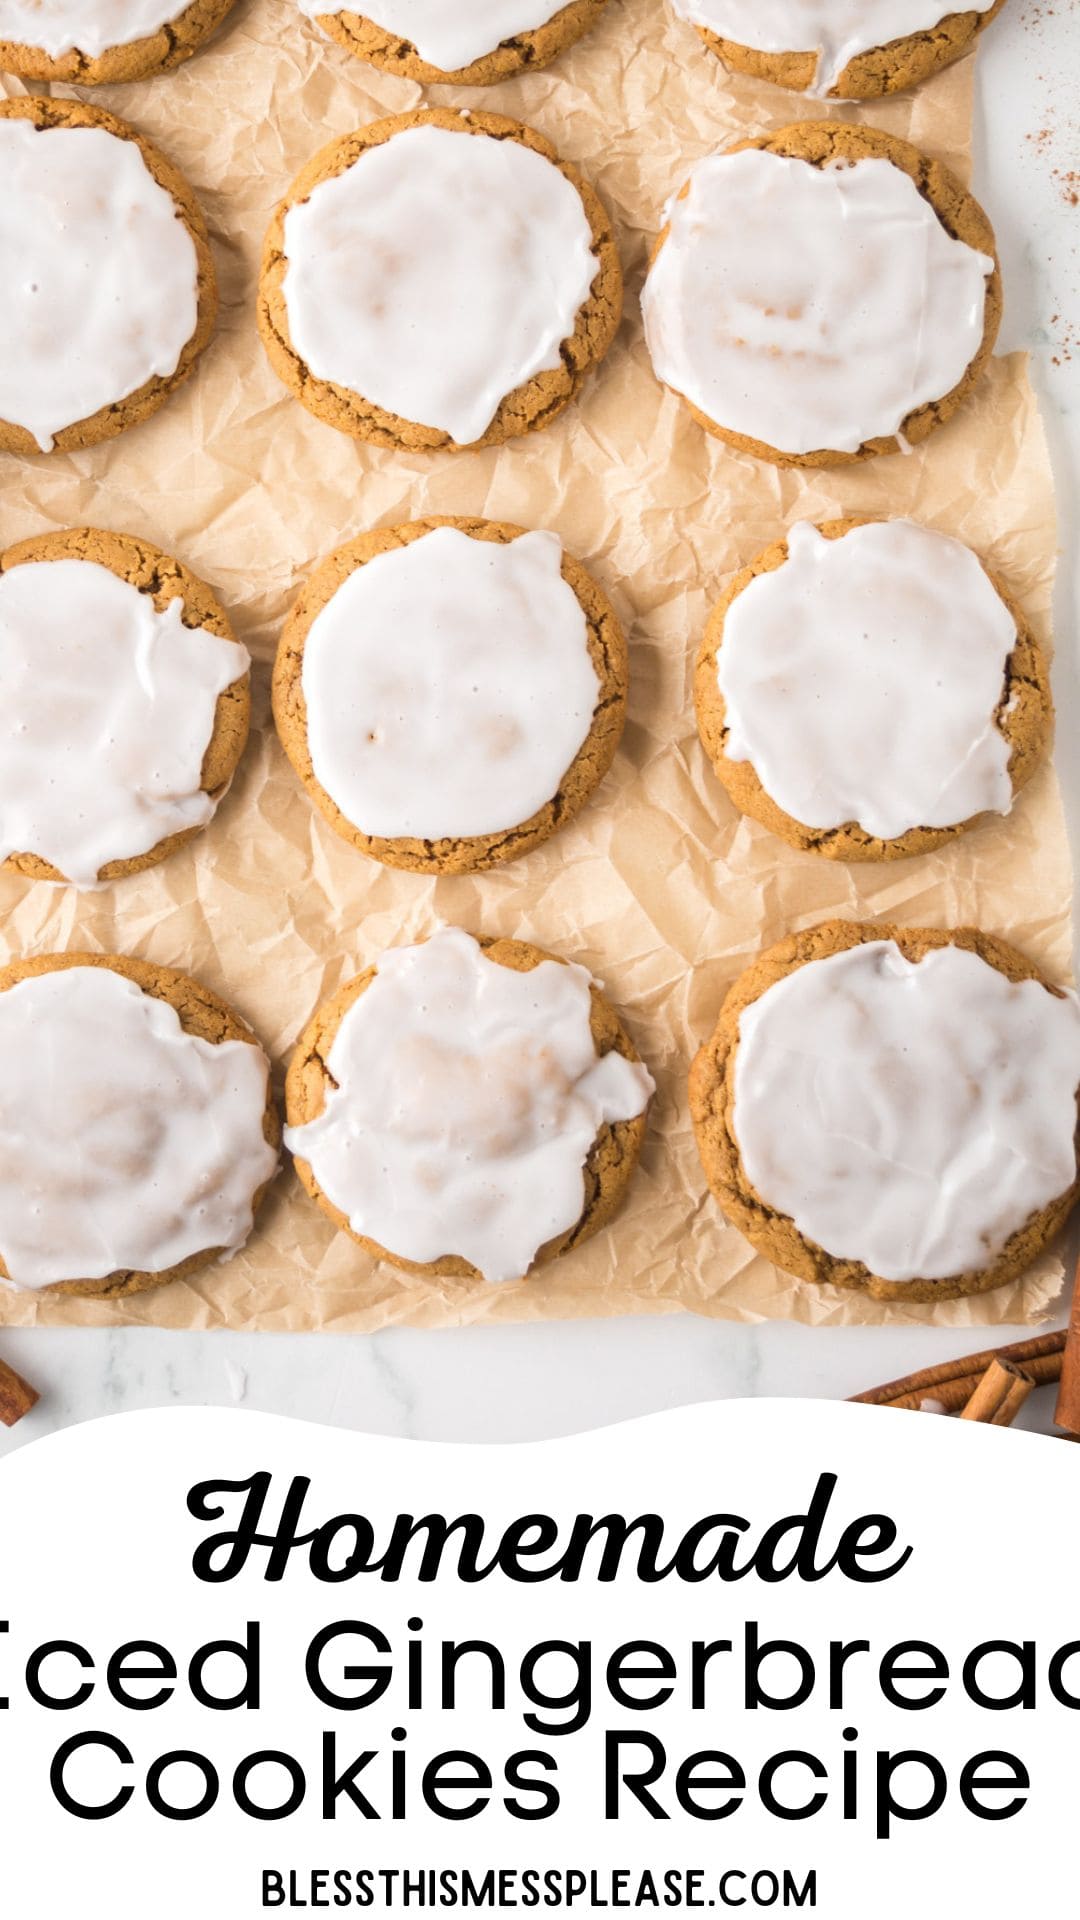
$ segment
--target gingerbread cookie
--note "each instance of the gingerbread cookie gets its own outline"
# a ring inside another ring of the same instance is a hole
[[[992,0],[962,10],[950,10],[947,0],[671,0],[676,15],[696,26],[706,44],[731,68],[791,89],[833,99],[872,99],[908,89],[965,54],[1006,1]]]
[[[88,887],[144,870],[184,844],[209,821],[233,777],[247,739],[250,712],[249,657],[208,588],[180,563],[133,537],[84,528],[29,539],[0,555],[0,701],[8,723],[0,750],[0,860],[27,877]]]
[[[344,838],[389,866],[436,873],[483,871],[532,849],[574,817],[607,771],[623,728],[627,690],[627,649],[621,628],[603,592],[554,535],[487,521],[433,518],[365,534],[328,558],[308,581],[283,630],[272,684],[275,721],[288,757],[322,813]]]
[[[537,132],[498,115],[427,108],[381,120],[327,146],[300,174],[273,219],[264,250],[259,293],[259,326],[271,364],[309,410],[338,429],[379,445],[414,450],[486,446],[545,425],[568,404],[614,337],[621,309],[621,272],[609,218],[590,186]]]
[[[656,375],[684,399],[701,425],[737,449],[782,466],[832,466],[917,444],[954,413],[976,382],[993,348],[1002,307],[992,228],[981,208],[946,169],[905,142],[870,128],[818,120],[739,144],[700,162],[669,207],[642,296],[646,338]]]
[[[444,0],[370,0],[371,14],[346,5],[327,5],[325,0],[300,0],[301,10],[347,50],[383,69],[423,84],[490,85],[526,70],[532,71],[547,65],[591,28],[607,5],[607,0],[506,0],[470,0],[469,6],[447,6]]]
[[[219,27],[236,0],[144,0],[0,0],[0,69],[29,80],[66,82],[86,86],[132,81],[175,69],[189,59]]]
[[[879,1301],[934,1302],[980,1293],[1021,1275],[1062,1226],[1077,1195],[1077,1092],[1080,1085],[1080,1003],[1004,942],[975,929],[939,930],[829,921],[777,943],[741,974],[728,993],[715,1032],[697,1054],[690,1078],[691,1111],[706,1178],[728,1217],[775,1264],[807,1280],[860,1291]]]
[[[15,1288],[113,1298],[149,1290],[238,1250],[250,1234],[256,1209],[277,1168],[280,1128],[270,1089],[268,1061],[248,1028],[218,997],[182,972],[111,954],[54,954],[9,964],[0,973],[0,1279]]]
[[[0,450],[21,453],[81,448],[109,438],[154,412],[188,376],[213,330],[217,307],[216,285],[205,225],[189,186],[162,155],[133,128],[108,113],[75,101],[34,97],[0,102],[0,193],[6,210],[0,241],[0,283],[5,289],[0,324]]]
[[[475,939],[458,929],[445,928],[425,942],[390,950],[319,1009],[302,1036],[286,1077],[287,1141],[303,1184],[334,1221],[371,1253],[413,1273],[489,1282],[511,1281],[584,1241],[610,1220],[621,1200],[642,1144],[653,1085],[618,1017],[584,969],[520,941]]]
[[[974,554],[957,540],[908,521],[847,520],[798,525],[734,577],[709,621],[695,670],[695,701],[701,737],[715,769],[737,807],[801,849],[839,860],[884,860],[929,851],[993,814],[1004,815],[1041,761],[1053,715],[1047,662],[1020,609]]]

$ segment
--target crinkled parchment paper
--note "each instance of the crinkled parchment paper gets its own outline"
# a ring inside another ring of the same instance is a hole
[[[578,405],[547,430],[495,451],[425,457],[368,449],[311,418],[271,375],[256,335],[253,306],[259,244],[273,207],[300,166],[330,137],[421,100],[420,89],[372,70],[320,38],[290,0],[241,0],[225,32],[179,74],[93,95],[158,141],[191,178],[209,218],[224,295],[221,328],[194,380],[154,419],[110,444],[80,454],[0,462],[3,543],[77,522],[138,533],[173,551],[213,584],[256,658],[256,730],[240,774],[211,829],[161,868],[89,897],[0,876],[5,948],[15,955],[78,947],[119,950],[190,970],[226,996],[253,1025],[279,1065],[316,1003],[383,948],[446,921],[535,941],[585,962],[606,985],[660,1081],[650,1138],[627,1204],[610,1231],[526,1283],[504,1288],[420,1282],[372,1261],[325,1220],[286,1168],[243,1255],[190,1281],[118,1305],[4,1294],[0,1317],[13,1322],[340,1329],[688,1309],[734,1319],[786,1316],[821,1324],[928,1319],[953,1326],[1034,1318],[1061,1282],[1054,1260],[1023,1284],[941,1308],[885,1308],[780,1275],[725,1224],[703,1185],[687,1113],[686,1069],[732,978],[762,945],[826,915],[890,915],[912,923],[973,921],[1010,938],[1062,978],[1069,962],[1070,867],[1057,782],[1044,768],[1012,814],[937,854],[879,868],[838,866],[799,853],[735,814],[703,758],[692,720],[689,670],[707,612],[725,578],[800,516],[907,513],[966,539],[997,566],[1046,638],[1056,538],[1052,490],[1042,433],[1022,357],[999,359],[961,415],[914,454],[808,478],[759,465],[707,437],[653,378],[643,346],[636,295],[665,200],[702,153],[824,108],[729,75],[659,0],[614,0],[599,28],[551,69],[490,89],[432,94],[532,121],[584,168],[615,214],[628,280],[627,315],[615,346]],[[330,833],[290,771],[268,721],[267,676],[283,615],[305,572],[333,547],[365,528],[427,513],[481,514],[557,530],[609,591],[632,637],[631,717],[614,770],[584,814],[543,849],[492,876],[431,880],[382,869]],[[856,112],[968,170],[973,69],[965,61],[910,97]]]

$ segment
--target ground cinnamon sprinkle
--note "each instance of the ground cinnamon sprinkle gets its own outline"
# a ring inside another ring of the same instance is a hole
[[[1074,356],[1080,355],[1080,322],[1063,320],[1061,316],[1055,315],[1050,323],[1053,333],[1053,343],[1055,350],[1050,356],[1051,364],[1058,366],[1071,362]]]
[[[1062,198],[1068,205],[1080,205],[1080,168],[1055,164],[1049,166],[1050,175],[1057,185]],[[1056,141],[1060,138],[1059,130],[1052,120],[1036,131],[1027,133],[1025,138],[1039,156],[1052,157]],[[1075,130],[1069,129],[1070,133],[1075,137]]]
[[[1028,0],[1015,16],[1043,51],[1056,54],[1036,76],[1042,102],[1038,123],[1024,136],[1032,158],[1062,204],[1068,208],[1080,208],[1080,116],[1070,76],[1063,72],[1055,49],[1060,44],[1061,19],[1071,11],[1072,0],[1064,8],[1059,0]],[[1067,311],[1054,313],[1047,326],[1050,365],[1059,368],[1080,357],[1080,319],[1075,298],[1075,269],[1080,263],[1080,228],[1069,231],[1057,228],[1053,278],[1057,283],[1057,297]]]

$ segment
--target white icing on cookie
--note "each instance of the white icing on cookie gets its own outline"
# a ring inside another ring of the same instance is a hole
[[[310,625],[301,674],[314,776],[352,824],[374,836],[432,839],[493,834],[519,826],[552,799],[589,732],[599,692],[582,606],[561,575],[562,545],[553,533],[529,532],[507,544],[475,539],[456,529],[438,528],[404,546],[380,554],[352,572]]]
[[[820,96],[832,91],[850,60],[910,35],[932,30],[948,15],[962,10],[958,0],[671,0],[675,14],[681,18],[749,49],[768,54],[817,52],[819,59],[812,92]],[[975,0],[971,12],[986,13],[994,0]]]
[[[0,574],[0,860],[14,853],[36,853],[78,886],[93,886],[103,865],[144,854],[168,836],[209,821],[217,803],[200,788],[202,762],[213,731],[217,697],[249,669],[247,650],[204,629],[184,627],[179,597],[158,613],[152,598],[101,565],[69,558],[17,565]]]
[[[0,321],[0,419],[23,428],[48,452],[58,432],[133,394],[151,378],[172,376],[198,321],[198,268],[195,247],[170,194],[151,176],[137,143],[96,127],[38,129],[25,119],[0,118],[0,285],[4,290]]]
[[[469,0],[468,5],[455,4],[455,0],[364,0],[363,15],[380,27],[410,43],[422,60],[446,73],[457,72],[495,51],[502,42],[545,25],[568,4],[568,0]],[[360,0],[299,0],[301,11],[311,18],[344,12],[361,13]]]
[[[1036,981],[1012,982],[978,956],[950,944],[910,963],[892,941],[875,941],[804,965],[775,984],[740,1014],[735,1058],[733,1130],[746,1176],[760,1197],[833,1258],[854,1260],[887,1281],[940,1280],[984,1269],[994,1261],[1011,1235],[1071,1187],[1076,1171],[1077,1088],[1080,1083],[1080,1004],[1072,992],[1058,998]]]
[[[904,170],[881,157],[818,166],[759,149],[748,149],[703,159],[666,212],[671,228],[650,270],[643,294],[646,337],[656,375],[717,425],[792,455],[821,450],[852,453],[877,436],[897,436],[908,413],[953,391],[981,346],[990,258],[952,237]]]
[[[362,154],[347,171],[321,183],[286,215],[284,296],[293,348],[317,378],[341,385],[401,419],[448,433],[459,446],[481,438],[505,397],[541,372],[559,367],[561,343],[572,335],[598,269],[589,222],[580,195],[555,165],[520,142],[425,125],[409,127]]]
[[[191,0],[0,0],[0,40],[36,48],[54,60],[76,51],[92,60],[116,47],[125,46],[152,35],[177,18]]]
[[[827,540],[811,524],[797,523],[788,534],[788,558],[778,569],[758,575],[734,598],[725,616],[716,674],[725,706],[726,758],[751,763],[768,795],[795,820],[826,831],[855,821],[868,834],[891,840],[916,827],[948,828],[987,810],[1006,814],[1012,803],[1008,742],[994,718],[1004,693],[1006,664],[1018,638],[1015,621],[974,554],[958,541],[902,519],[853,528],[840,539]]]
[[[325,1060],[333,1081],[320,1116],[285,1133],[289,1150],[309,1164],[325,1196],[348,1217],[353,1230],[400,1257],[423,1264],[453,1254],[471,1262],[489,1282],[524,1276],[541,1246],[575,1226],[585,1206],[584,1165],[601,1127],[641,1115],[655,1086],[647,1070],[612,1051],[599,1059],[590,1029],[590,975],[580,966],[548,961],[523,974],[487,959],[475,939],[458,929],[444,929],[423,944],[390,950],[380,958],[374,979],[346,1011]]]
[[[29,1290],[76,1279],[100,1280],[120,1271],[161,1272],[203,1251],[237,1251],[251,1232],[254,1195],[274,1173],[278,1157],[262,1136],[269,1068],[260,1047],[231,1039],[215,1045],[184,1032],[174,1009],[107,967],[75,967],[26,978],[0,994],[0,1252],[12,1286]]]

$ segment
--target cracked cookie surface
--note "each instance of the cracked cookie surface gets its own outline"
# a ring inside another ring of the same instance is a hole
[[[315,15],[320,28],[354,55],[384,70],[424,84],[491,85],[525,71],[545,67],[590,30],[607,6],[609,0],[573,0],[552,13],[551,18],[536,28],[513,35],[467,66],[447,71],[422,58],[411,43],[378,23],[378,0],[373,0],[374,13],[346,10]]]
[[[1006,0],[997,0],[983,13],[970,9],[949,13],[934,26],[857,55],[844,67],[825,97],[834,100],[871,100],[910,89],[968,53],[980,35],[1001,10]],[[696,30],[706,45],[732,69],[794,91],[809,92],[814,88],[819,60],[816,52],[796,51],[769,53],[740,43],[699,25]]]
[[[0,37],[0,70],[31,80],[91,86],[128,82],[175,70],[194,55],[225,20],[236,0],[190,0],[155,32],[91,56],[76,50],[53,56],[33,44]]]

